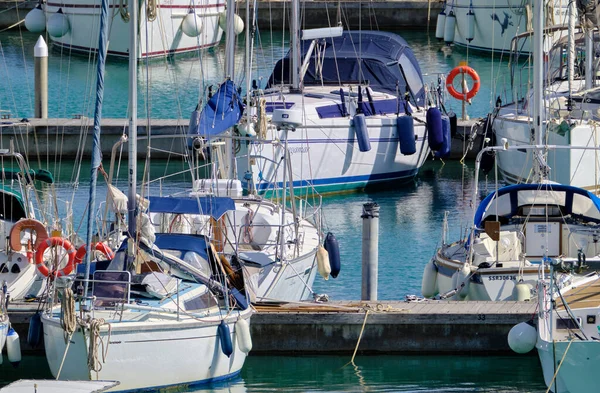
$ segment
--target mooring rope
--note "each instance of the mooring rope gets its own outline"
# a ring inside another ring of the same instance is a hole
[[[89,328],[90,334],[88,356],[88,367],[90,371],[98,372],[102,370],[102,363],[105,363],[108,350],[108,342],[110,341],[111,329],[111,325],[107,323],[103,318],[95,318],[90,320]],[[108,324],[108,338],[106,347],[100,335],[100,327],[105,324]],[[99,358],[98,349],[101,344],[102,348],[102,362]]]
[[[565,358],[574,339],[572,339],[569,343],[567,347],[555,372],[551,381],[548,385],[548,390],[547,388],[546,393],[549,393],[554,382],[562,365]]]

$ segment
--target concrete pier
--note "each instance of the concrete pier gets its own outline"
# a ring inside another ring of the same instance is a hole
[[[413,302],[391,301],[366,302],[362,301],[335,301],[337,302],[256,306],[257,313],[251,319],[251,332],[253,343],[252,354],[332,354],[336,353],[353,354],[360,336],[359,353],[470,353],[477,352],[512,353],[507,344],[507,336],[510,329],[518,323],[529,320],[535,315],[536,302],[481,302],[429,301]],[[11,322],[21,338],[21,347],[25,353],[43,353],[43,345],[33,349],[26,344],[29,320],[38,308],[36,303],[10,304],[9,315]]]
[[[309,28],[323,27],[329,20],[333,25],[339,20],[338,13],[338,4],[346,28],[358,29],[360,25],[364,28],[371,26],[384,30],[407,29],[426,29],[429,23],[431,29],[435,29],[436,18],[441,9],[441,2],[437,1],[417,0],[397,0],[370,2],[363,2],[355,0],[329,1],[304,1],[302,5],[304,20],[303,27]],[[286,14],[286,20],[289,20],[290,1],[272,0],[268,1],[260,1],[258,8],[258,24],[261,29],[267,29],[282,30],[281,22]],[[37,1],[18,1],[0,0],[0,29],[5,29],[24,19],[28,11],[37,6]],[[245,8],[245,1],[238,1],[237,6],[241,14]]]
[[[8,148],[12,139],[17,151],[26,156],[33,157],[54,157],[59,156],[65,159],[76,158],[82,145],[84,157],[90,157],[92,145],[91,134],[93,130],[93,119],[85,117],[73,119],[0,119],[0,148]],[[149,124],[145,119],[138,119],[138,157],[145,157],[147,150],[146,136],[149,128],[152,135],[152,157],[161,158],[167,158],[170,153],[183,153],[187,145],[186,135],[189,119],[152,119]],[[477,123],[479,119],[475,119],[464,122],[459,120],[456,134],[452,139],[452,145],[449,159],[458,159],[462,158],[469,143],[472,131],[474,140],[472,150],[467,152],[466,158],[475,158],[482,144],[483,130],[482,125]],[[128,119],[102,119],[101,151],[106,157],[110,157],[112,147],[120,138],[123,133],[127,131]],[[124,147],[124,154],[128,151]]]

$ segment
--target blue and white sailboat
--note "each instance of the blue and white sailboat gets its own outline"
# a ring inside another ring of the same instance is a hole
[[[110,391],[126,391],[152,389],[169,386],[206,383],[232,377],[239,373],[252,346],[248,322],[252,313],[238,283],[228,282],[222,262],[212,251],[209,238],[199,235],[156,234],[153,227],[142,218],[141,205],[136,201],[137,117],[136,76],[137,68],[135,52],[130,52],[130,87],[129,168],[128,229],[119,249],[106,270],[93,270],[90,263],[95,203],[95,182],[100,162],[99,145],[104,63],[107,50],[107,36],[108,0],[102,2],[101,33],[99,44],[98,75],[90,197],[88,209],[88,235],[85,274],[72,291],[72,277],[56,276],[46,311],[42,315],[46,355],[52,375],[61,380],[114,380],[120,383]],[[137,6],[131,9],[131,47],[136,47]],[[202,269],[202,261],[213,266],[210,273]]]
[[[256,137],[248,143],[247,156],[238,161],[238,169],[245,182],[245,188],[263,194],[283,187],[286,169],[280,162],[286,144],[296,192],[318,193],[352,191],[383,183],[396,183],[413,179],[429,154],[426,126],[427,103],[424,84],[418,63],[409,45],[399,36],[391,33],[368,31],[343,32],[341,27],[302,31],[302,45],[298,33],[293,38],[290,54],[277,63],[265,90],[255,90],[251,103],[248,129],[255,130]],[[293,124],[293,132],[288,132],[279,127],[281,116]],[[431,129],[430,134],[442,131]]]

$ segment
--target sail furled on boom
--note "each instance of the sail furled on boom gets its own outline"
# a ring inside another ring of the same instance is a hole
[[[197,121],[194,121],[194,115],[192,115],[192,125],[189,130],[189,136],[192,138],[199,137],[210,138],[221,134],[239,122],[242,116],[244,108],[243,104],[241,100],[238,88],[232,80],[226,80],[208,101],[202,110]]]

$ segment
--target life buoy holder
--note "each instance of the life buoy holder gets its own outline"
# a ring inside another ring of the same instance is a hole
[[[110,247],[104,243],[98,242],[91,244],[91,249],[100,252],[108,258],[106,259],[112,260],[114,257],[114,253]],[[83,244],[77,251],[75,255],[74,260],[75,264],[79,264],[82,263],[87,251],[87,244]]]
[[[35,259],[36,266],[39,272],[46,277],[50,276],[55,277],[60,277],[68,275],[73,271],[75,264],[75,255],[76,251],[73,245],[67,240],[60,237],[50,237],[40,244],[39,248],[36,250]],[[44,252],[50,247],[56,247],[60,246],[67,251],[68,259],[67,263],[64,268],[50,272],[44,261]]]
[[[10,246],[13,251],[19,251],[22,249],[21,238],[21,233],[25,230],[33,230],[36,234],[36,239],[33,247],[35,251],[39,247],[41,243],[48,239],[48,234],[44,224],[39,221],[34,219],[26,218],[18,221],[13,225],[10,231],[9,238],[9,242]]]
[[[480,88],[480,80],[479,76],[476,71],[472,68],[468,66],[458,66],[451,70],[446,79],[446,86],[448,91],[451,96],[459,100],[468,101],[472,99],[478,92]],[[454,87],[453,83],[455,77],[459,74],[466,74],[470,76],[473,82],[473,85],[471,89],[463,93],[458,92]]]

